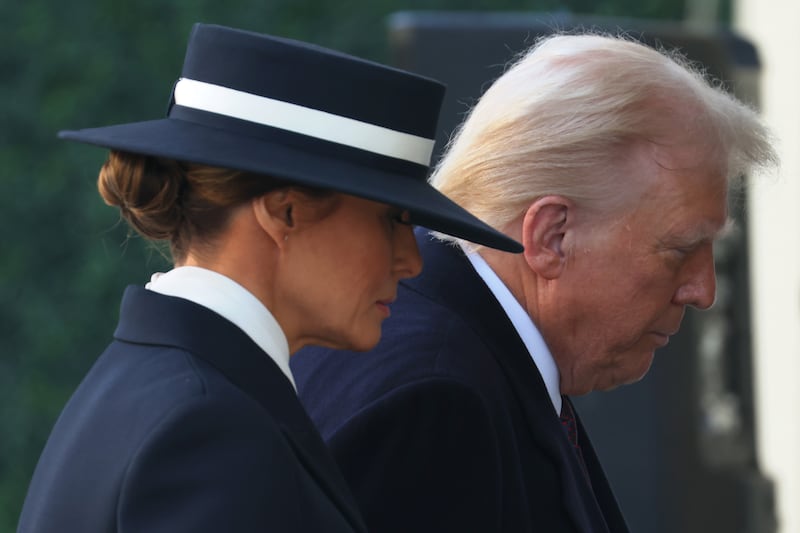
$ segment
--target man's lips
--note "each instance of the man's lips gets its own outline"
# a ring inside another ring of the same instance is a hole
[[[675,329],[670,329],[666,331],[652,331],[651,334],[655,336],[657,344],[660,346],[664,346],[668,344],[670,337],[677,333],[679,328],[673,328]]]
[[[657,346],[662,347],[667,345],[669,341],[669,335],[663,334],[664,333],[653,332],[654,338],[655,336]]]

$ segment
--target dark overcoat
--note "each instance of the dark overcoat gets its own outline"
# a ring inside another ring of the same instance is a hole
[[[212,311],[184,299],[161,295],[143,288],[129,287],[123,298],[119,323],[112,343],[96,362],[62,412],[40,458],[25,501],[18,530],[25,533],[56,532],[106,533],[111,532],[346,532],[363,531],[363,523],[340,473],[298,400],[291,384],[275,363],[241,329]]]

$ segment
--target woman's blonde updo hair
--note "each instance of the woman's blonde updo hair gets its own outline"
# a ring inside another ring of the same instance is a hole
[[[149,240],[168,242],[173,260],[177,263],[184,261],[190,244],[197,246],[210,243],[226,226],[232,208],[252,199],[277,189],[291,186],[286,182],[258,174],[112,150],[98,176],[98,189],[107,205],[119,207],[121,215],[133,229]],[[302,189],[317,197],[328,192]]]

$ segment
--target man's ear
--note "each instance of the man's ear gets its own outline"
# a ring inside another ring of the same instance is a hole
[[[293,210],[295,198],[291,190],[283,189],[267,193],[252,200],[252,206],[255,217],[264,232],[269,235],[278,247],[282,248],[289,238],[289,234],[295,226]]]
[[[567,250],[565,250],[565,236],[574,216],[574,204],[565,197],[554,195],[549,195],[538,199],[530,205],[524,216],[522,228],[522,241],[524,245],[524,257],[529,267],[540,276],[546,279],[554,279],[561,275],[566,265],[567,259]]]

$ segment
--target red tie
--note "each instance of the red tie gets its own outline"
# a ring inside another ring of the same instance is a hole
[[[589,481],[588,471],[585,464],[579,442],[578,430],[574,412],[570,402],[566,396],[562,396],[562,405],[560,417],[560,421],[569,441],[576,453],[585,475]]]
[[[572,446],[580,453],[580,447],[578,441],[577,426],[573,409],[566,397],[562,397],[562,405],[560,419],[562,425]]]

